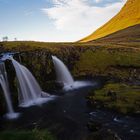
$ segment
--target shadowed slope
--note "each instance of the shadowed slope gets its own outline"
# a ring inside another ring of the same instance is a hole
[[[140,46],[140,24],[130,27],[127,28],[116,32],[105,37],[95,40],[91,41],[91,43],[93,43],[97,45],[105,46],[112,45],[112,46],[115,45],[119,46],[138,47]]]

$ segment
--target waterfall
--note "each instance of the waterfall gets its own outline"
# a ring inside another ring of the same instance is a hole
[[[12,57],[10,58],[12,62],[16,72],[18,83],[18,85],[19,89],[18,87],[19,97],[18,95],[19,101],[19,105],[23,107],[27,107],[33,105],[40,104],[46,102],[47,98],[42,98],[42,94],[44,96],[45,93],[46,97],[50,97],[51,96],[47,93],[42,92],[42,91],[38,83],[35,78],[29,70],[24,66],[19,63],[14,59]]]
[[[57,82],[62,85],[64,90],[71,90],[84,87],[87,86],[93,86],[93,83],[92,83],[88,81],[74,81],[74,80],[71,74],[65,64],[59,59],[55,56],[52,56],[52,58],[54,65],[56,73],[57,78]]]
[[[73,85],[74,82],[73,78],[68,69],[62,61],[55,56],[52,56],[53,61],[56,73],[57,78],[57,82],[64,85],[64,86],[69,85]]]
[[[3,91],[7,106],[7,109],[8,113],[6,115],[7,118],[12,119],[17,118],[19,114],[14,112],[14,111],[11,100],[10,95],[9,85],[8,82],[7,73],[5,67],[5,65],[2,61],[0,64],[0,83]]]

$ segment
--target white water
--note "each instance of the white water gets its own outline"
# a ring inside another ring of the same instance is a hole
[[[74,81],[74,80],[71,74],[65,64],[59,59],[55,56],[52,56],[52,58],[54,65],[56,73],[57,78],[57,82],[63,85],[63,89],[66,90],[70,90],[86,86],[92,85],[92,84],[91,82],[83,81]]]
[[[19,63],[11,57],[12,58],[10,58],[12,62],[15,69],[19,86],[18,90],[19,94],[18,99],[19,97],[19,105],[23,107],[27,107],[33,105],[39,105],[46,102],[47,101],[51,99],[51,96],[47,93],[42,92],[42,91],[38,83],[35,78],[29,70],[24,66]],[[47,97],[45,98],[42,97]]]
[[[18,117],[19,115],[19,113],[15,113],[13,108],[10,96],[9,84],[8,83],[7,73],[5,67],[5,65],[2,61],[0,64],[0,83],[3,91],[7,106],[7,114],[4,116],[7,117],[9,119],[14,119]]]
[[[53,61],[56,72],[57,80],[58,83],[62,83],[64,86],[67,85],[73,85],[74,81],[72,76],[68,69],[62,61],[55,56],[52,56]]]

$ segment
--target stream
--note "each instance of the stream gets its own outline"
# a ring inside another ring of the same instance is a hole
[[[40,129],[44,129],[46,128],[54,135],[55,135],[58,140],[86,140],[91,133],[93,133],[87,126],[88,122],[92,121],[101,123],[101,127],[99,131],[102,135],[103,130],[110,130],[114,132],[115,132],[120,139],[125,140],[139,140],[140,136],[140,119],[139,117],[135,117],[125,116],[109,111],[95,109],[91,109],[87,104],[86,96],[87,96],[89,91],[92,89],[96,89],[101,87],[101,85],[97,82],[93,82],[93,86],[85,87],[69,91],[63,92],[62,96],[61,94],[59,93],[63,91],[59,91],[58,96],[55,97],[55,99],[44,104],[39,106],[34,106],[26,108],[17,108],[16,110],[17,112],[21,112],[20,116],[17,120],[13,120],[9,121],[4,119],[5,118],[1,118],[0,123],[1,128],[0,126],[1,131],[6,130],[11,130],[16,129],[14,130],[32,129],[36,127]],[[51,94],[56,94],[57,96],[57,91],[53,92]]]

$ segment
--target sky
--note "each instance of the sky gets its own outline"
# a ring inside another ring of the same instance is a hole
[[[8,36],[9,40],[13,41],[16,37],[18,41],[19,40],[32,40],[36,41],[55,42],[71,42],[79,40],[84,37],[90,34],[109,20],[118,13],[123,6],[127,0],[0,0],[0,41],[4,36]]]

